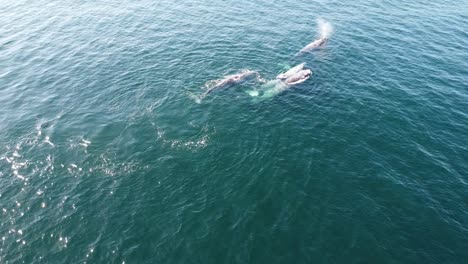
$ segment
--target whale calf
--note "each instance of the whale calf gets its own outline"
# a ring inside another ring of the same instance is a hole
[[[256,71],[248,70],[244,70],[236,74],[225,76],[225,78],[212,81],[211,81],[207,84],[211,85],[213,85],[207,89],[200,97],[200,99],[204,98],[205,97],[209,94],[217,90],[229,87],[233,85],[238,84],[249,78],[255,75],[258,79],[260,74]]]

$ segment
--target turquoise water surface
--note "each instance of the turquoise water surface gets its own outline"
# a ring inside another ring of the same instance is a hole
[[[467,1],[438,0],[430,1],[330,1],[202,0],[174,1],[0,0],[0,263],[418,263],[466,263],[468,259],[468,7]],[[314,73],[308,81],[259,101],[247,92],[263,88],[252,81],[214,92],[199,102],[205,83],[245,69],[257,70],[267,80],[303,61]],[[318,36],[316,18],[327,20],[335,27],[327,47],[295,57],[295,53]]]

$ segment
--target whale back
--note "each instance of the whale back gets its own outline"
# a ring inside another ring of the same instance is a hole
[[[236,74],[226,76],[222,79],[215,80],[210,82],[213,85],[207,89],[200,97],[200,99],[202,99],[208,95],[216,90],[226,88],[231,86],[242,82],[251,76],[254,75],[259,74],[255,71],[249,70],[244,70]]]
[[[284,73],[282,73],[277,76],[277,79],[281,79],[283,80],[288,78],[294,75],[304,69],[305,63],[302,63],[290,69]]]
[[[298,72],[284,81],[285,83],[289,85],[293,85],[301,83],[308,79],[312,73],[310,69],[306,69]]]
[[[300,53],[305,52],[307,52],[317,48],[321,47],[327,43],[328,39],[326,38],[321,38],[312,42],[307,45],[302,49],[301,48]]]

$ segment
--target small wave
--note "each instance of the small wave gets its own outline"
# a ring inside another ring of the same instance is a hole
[[[171,147],[174,148],[181,148],[179,147],[186,148],[190,148],[188,149],[197,148],[203,148],[207,146],[209,138],[207,134],[200,139],[195,141],[190,140],[188,141],[183,141],[175,140],[171,142]]]
[[[163,129],[159,128],[157,128],[157,140],[161,141],[163,145],[167,145],[171,147],[172,148],[176,148],[176,149],[180,148],[191,149],[200,149],[205,147],[208,145],[210,138],[210,134],[208,130],[209,130],[207,126],[203,126],[202,131],[203,135],[197,139],[190,140],[168,139],[165,135],[165,133]]]

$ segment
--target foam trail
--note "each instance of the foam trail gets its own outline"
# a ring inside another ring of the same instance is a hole
[[[317,20],[318,31],[320,34],[320,38],[323,39],[329,39],[333,32],[333,27],[330,23],[330,22],[323,20],[325,19],[319,18]]]

